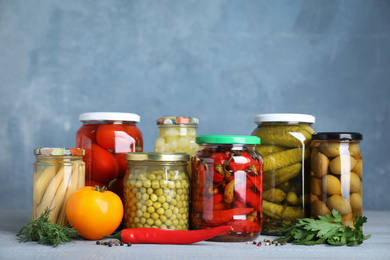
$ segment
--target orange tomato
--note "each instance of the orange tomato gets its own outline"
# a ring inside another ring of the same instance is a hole
[[[119,226],[122,220],[124,211],[122,202],[118,195],[110,191],[97,189],[95,187],[85,186],[74,192],[69,198],[66,207],[66,215],[68,220],[72,227],[79,231],[82,237],[91,240],[96,240],[101,239],[105,236],[112,234]]]

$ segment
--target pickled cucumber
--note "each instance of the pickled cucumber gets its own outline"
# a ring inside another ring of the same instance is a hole
[[[283,151],[287,149],[289,149],[288,148],[280,146],[270,145],[257,145],[256,148],[257,152],[259,152],[262,157],[263,155],[263,157],[271,154]]]
[[[280,189],[274,188],[266,190],[263,193],[263,199],[268,201],[270,202],[279,203],[283,201],[286,197],[286,193]]]
[[[275,219],[291,220],[295,220],[295,219],[304,217],[304,213],[301,207],[293,207],[274,203],[263,200],[263,213],[268,216]]]
[[[291,149],[277,153],[272,154],[264,157],[263,160],[264,164],[263,169],[264,172],[281,168],[300,162],[304,159],[304,160],[308,159],[310,155],[310,150],[308,149],[296,148],[295,149]]]
[[[273,187],[275,187],[293,178],[298,175],[301,171],[302,167],[302,163],[296,163],[289,166],[278,169],[274,171],[270,171],[266,172],[263,173],[263,188],[265,189],[269,189]]]
[[[262,144],[271,144],[280,146],[291,147],[295,148],[296,147],[303,147],[303,145],[309,145],[311,141],[311,134],[303,128],[299,126],[289,125],[291,126],[285,125],[287,126],[264,126],[255,134],[261,137]]]

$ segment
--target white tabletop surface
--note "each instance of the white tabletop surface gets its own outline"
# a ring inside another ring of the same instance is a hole
[[[371,234],[371,238],[365,241],[361,246],[331,246],[325,245],[303,246],[288,244],[284,246],[257,246],[243,242],[227,243],[206,241],[188,245],[164,245],[140,244],[129,246],[117,246],[109,247],[96,245],[94,241],[77,240],[71,243],[63,244],[55,248],[38,244],[33,242],[25,243],[19,243],[16,236],[21,227],[27,224],[31,215],[31,211],[25,210],[0,210],[0,259],[74,259],[146,259],[252,259],[357,259],[390,259],[390,211],[365,211],[364,215],[368,218],[368,222],[364,224],[364,234]],[[261,235],[255,240],[272,239],[277,237]]]

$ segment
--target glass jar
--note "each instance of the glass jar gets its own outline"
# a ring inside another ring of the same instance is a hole
[[[189,200],[190,184],[187,169],[187,162],[190,155],[183,153],[161,153],[151,152],[149,153],[129,153],[125,156],[128,161],[128,170],[125,176],[123,184],[124,188],[124,206],[125,210],[124,217],[124,224],[125,228],[133,228],[148,227],[177,230],[188,230],[189,226]]]
[[[353,227],[354,214],[362,215],[362,168],[363,164],[360,143],[363,137],[361,133],[347,132],[320,132],[313,135],[313,149],[311,159],[310,197],[311,205],[311,217],[316,218],[320,215],[331,214],[333,208],[342,214],[342,220],[344,224]]]
[[[129,152],[143,152],[143,142],[142,133],[136,125],[140,120],[139,115],[128,113],[94,112],[90,113],[83,113],[78,117],[83,124],[76,134],[76,146],[85,149],[85,155],[83,159],[86,165],[86,186],[93,186],[97,185],[100,187],[106,186],[121,197],[123,196],[123,178],[127,170],[127,163],[125,159],[125,154]]]
[[[199,145],[195,142],[196,134],[196,130],[199,124],[199,119],[192,117],[165,117],[157,119],[157,124],[159,128],[159,135],[155,142],[155,152],[172,152],[185,153],[189,154],[191,159],[198,149]],[[192,164],[188,163],[188,172],[191,176],[191,165]]]
[[[262,143],[256,147],[257,151],[263,156],[264,163],[263,174],[263,205],[264,221],[261,233],[265,235],[278,235],[279,229],[284,224],[294,223],[296,219],[309,216],[309,186],[310,166],[311,142],[311,136],[315,132],[311,126],[315,122],[315,118],[311,115],[299,114],[261,114],[256,116],[254,121],[258,126],[251,134],[261,138]]]
[[[52,210],[49,216],[49,220],[62,226],[68,225],[66,214],[66,204],[69,197],[76,190],[84,186],[85,182],[85,165],[82,159],[85,150],[78,148],[35,148],[34,152],[36,159],[33,165],[33,199],[32,210],[33,214],[32,219],[34,220],[38,218],[44,213],[46,208]]]
[[[196,138],[196,142],[200,145],[200,149],[195,155],[192,160],[192,169],[191,186],[192,190],[191,199],[191,229],[201,229],[225,225],[230,225],[234,228],[227,234],[222,234],[209,240],[217,241],[234,242],[251,240],[257,237],[260,233],[262,222],[262,209],[261,205],[262,197],[262,159],[255,149],[255,144],[260,144],[260,138],[252,136],[208,135],[203,135]]]

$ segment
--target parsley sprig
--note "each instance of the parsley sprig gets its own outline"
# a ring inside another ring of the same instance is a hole
[[[306,218],[298,219],[295,224],[284,225],[279,231],[284,236],[275,240],[279,242],[290,242],[299,245],[313,245],[317,244],[344,245],[350,246],[363,244],[363,240],[370,238],[371,235],[364,235],[361,229],[363,223],[367,222],[367,218],[363,216],[359,216],[355,213],[353,224],[354,228],[347,226],[342,223],[341,214],[334,210],[333,209],[332,215],[320,216],[318,220],[316,219]]]
[[[63,227],[57,224],[49,222],[49,216],[52,210],[46,209],[44,213],[40,217],[35,220],[31,220],[28,225],[22,227],[17,235],[20,242],[25,242],[34,241],[40,244],[49,245],[56,247],[62,243],[71,242],[73,238],[79,237],[79,232],[72,228],[67,226]]]

